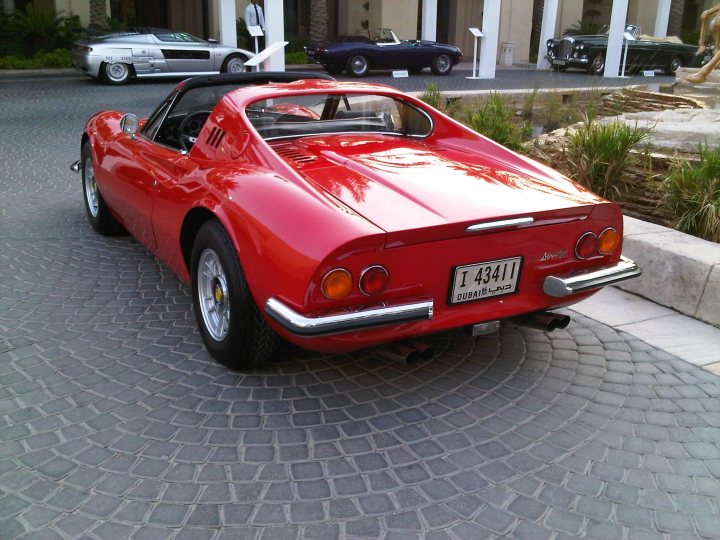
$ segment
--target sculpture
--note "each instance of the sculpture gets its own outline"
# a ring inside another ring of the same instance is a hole
[[[695,73],[685,76],[684,80],[691,83],[699,84],[704,82],[709,74],[720,65],[720,5],[717,5],[701,13],[701,30],[699,40],[699,47],[696,54],[699,55],[705,52],[706,33],[710,33],[713,39],[714,47],[714,54],[707,64]]]

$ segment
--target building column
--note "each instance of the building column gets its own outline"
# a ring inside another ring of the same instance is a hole
[[[265,31],[265,42],[267,47],[275,43],[285,41],[284,30],[284,0],[265,0],[264,3],[265,10],[264,10],[266,26]],[[266,62],[266,70],[273,71],[285,71],[285,56],[283,47],[272,55]]]
[[[539,42],[537,65],[537,69],[549,69],[551,66],[545,57],[547,53],[547,41],[555,36],[555,30],[557,22],[558,4],[558,0],[545,0],[544,4],[541,30]]]
[[[236,22],[237,16],[236,11],[235,0],[218,0],[218,14],[220,35],[219,38],[220,43],[226,46],[237,47],[237,39]]]
[[[496,0],[485,2],[484,7],[482,30],[483,35],[481,45],[478,73],[478,78],[494,79],[495,75],[497,59],[497,50],[499,37],[500,17],[502,0]]]
[[[668,25],[672,0],[658,0],[658,8],[656,17],[654,33],[653,35],[657,37],[663,37],[667,36]]]
[[[424,40],[433,41],[437,41],[437,0],[422,0],[422,21],[421,34],[420,38]]]
[[[623,34],[625,29],[628,6],[628,0],[613,0],[612,10],[605,62],[604,77],[611,78],[615,78],[619,77],[619,73],[624,42]]]

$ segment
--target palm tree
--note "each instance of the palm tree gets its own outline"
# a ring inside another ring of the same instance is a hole
[[[107,27],[108,14],[107,9],[106,0],[89,0],[90,16],[89,27],[93,29],[102,29]]]
[[[317,41],[327,39],[328,35],[328,13],[327,0],[310,0],[310,10],[309,37],[310,41]]]

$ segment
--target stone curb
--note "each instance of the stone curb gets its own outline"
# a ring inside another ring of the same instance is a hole
[[[640,278],[619,284],[620,289],[640,295],[654,302],[674,309],[686,315],[720,327],[720,244],[703,240],[665,227],[625,216],[623,253],[637,263],[643,270],[643,274]]]

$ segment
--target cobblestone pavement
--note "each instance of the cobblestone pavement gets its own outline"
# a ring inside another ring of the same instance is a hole
[[[430,339],[438,354],[433,360],[410,365],[389,361],[372,351],[336,356],[291,351],[269,367],[249,373],[230,372],[214,362],[204,350],[192,316],[188,289],[131,238],[102,238],[92,232],[83,215],[79,179],[67,167],[78,155],[78,136],[86,116],[107,106],[146,114],[171,85],[159,82],[112,89],[86,81],[2,83],[3,105],[0,114],[0,538],[151,538],[334,539],[339,538],[464,540],[508,536],[516,538],[718,538],[720,531],[720,378],[592,320],[579,317],[565,330],[549,334],[505,324],[499,335],[474,340],[455,332]]]

